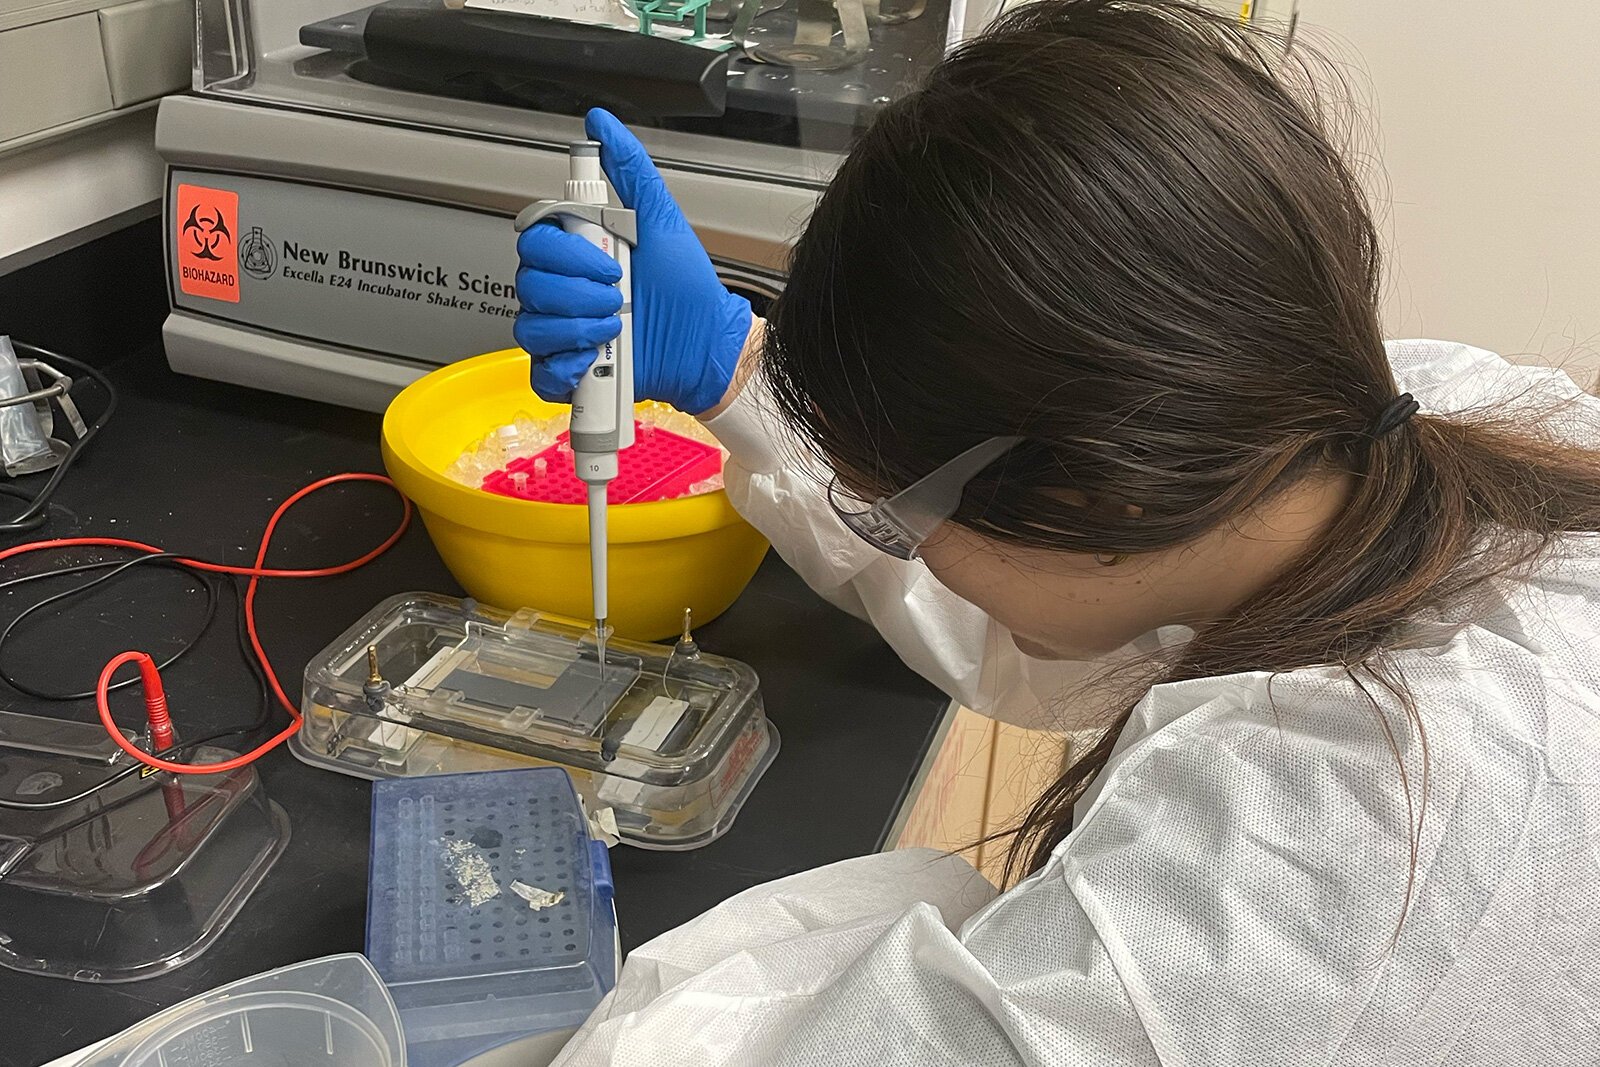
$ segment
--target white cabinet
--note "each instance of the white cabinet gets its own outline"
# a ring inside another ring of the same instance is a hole
[[[122,3],[78,0],[0,0],[0,153],[69,133],[189,85],[194,33],[194,0],[130,0]]]

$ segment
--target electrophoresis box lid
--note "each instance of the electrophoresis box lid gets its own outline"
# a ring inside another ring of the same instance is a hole
[[[0,965],[22,971],[89,982],[123,982],[158,975],[191,961],[213,944],[281,854],[290,836],[286,814],[268,799],[252,766],[216,774],[178,776],[145,772],[113,746],[100,726],[0,712],[0,797],[12,803],[0,808]],[[220,763],[236,753],[202,745],[182,757],[196,763]]]
[[[609,860],[604,843],[593,840],[570,776],[556,767],[381,781],[374,785],[366,953],[388,985],[400,1013],[413,1067],[447,1067],[525,1036],[579,1026],[616,981],[617,945]]]
[[[291,751],[310,764],[374,779],[551,765],[567,769],[590,811],[612,808],[622,840],[645,847],[693,849],[723,833],[777,750],[777,736],[764,714],[755,673],[738,661],[668,646],[617,640],[609,642],[603,670],[590,630],[529,610],[513,613],[422,592],[391,598],[372,611],[307,666],[303,704],[305,726],[290,742]]]

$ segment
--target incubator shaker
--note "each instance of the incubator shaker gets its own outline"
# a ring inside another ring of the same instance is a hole
[[[161,102],[156,146],[168,164],[165,229],[171,313],[164,327],[165,351],[177,371],[379,410],[405,385],[442,364],[507,347],[517,307],[511,219],[529,202],[558,195],[567,176],[566,145],[584,136],[582,116],[589,105],[609,106],[641,136],[728,286],[761,304],[782,290],[787,248],[857,132],[883,107],[916,84],[955,40],[988,21],[990,0],[749,0],[393,0],[365,7],[348,0],[199,0],[193,92]],[[676,31],[706,19],[705,37],[696,43],[671,37],[671,13],[684,16]],[[623,28],[629,20],[650,22],[649,34]]]

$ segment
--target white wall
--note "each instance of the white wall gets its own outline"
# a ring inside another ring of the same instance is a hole
[[[1437,336],[1481,345],[1528,362],[1563,365],[1591,389],[1600,375],[1600,0],[1541,0],[1537,3],[1496,0],[1301,0],[1302,27],[1312,27],[1311,39],[1365,69],[1389,200],[1378,206],[1390,248],[1385,324],[1392,336]],[[1288,0],[1273,0],[1271,14],[1282,15]]]

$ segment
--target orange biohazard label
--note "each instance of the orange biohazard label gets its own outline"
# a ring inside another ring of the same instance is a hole
[[[237,238],[238,228],[238,193],[181,183],[177,189],[174,236],[180,289],[185,294],[237,303],[240,299]]]

